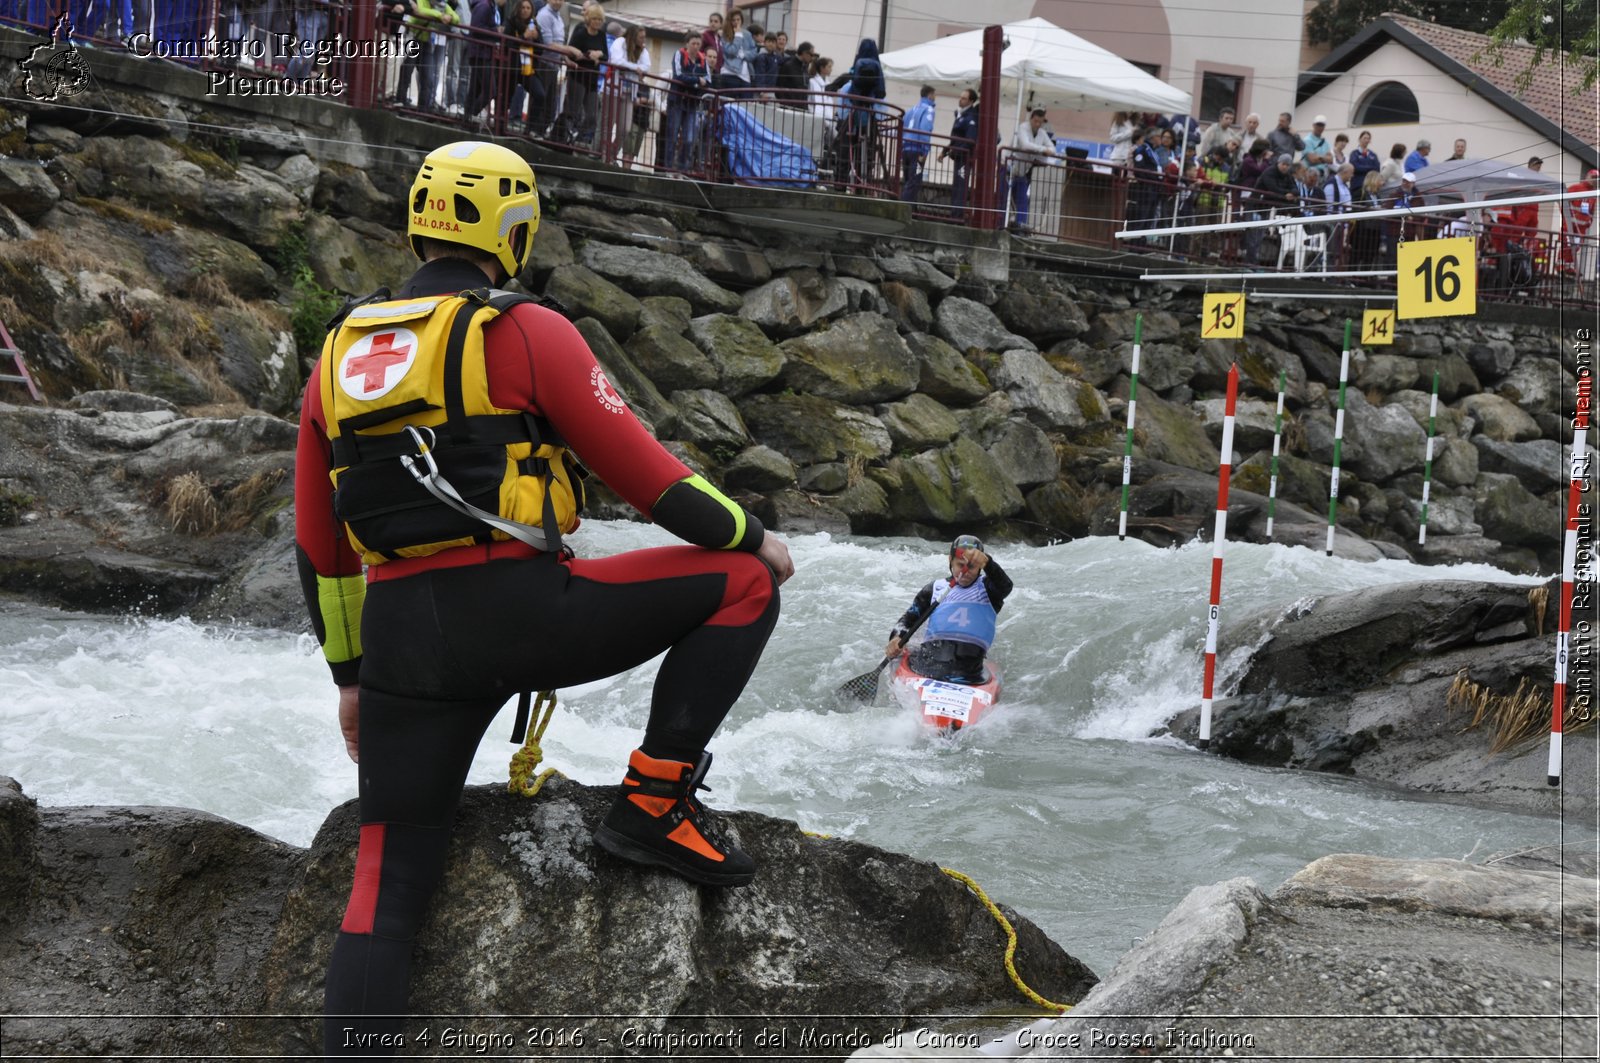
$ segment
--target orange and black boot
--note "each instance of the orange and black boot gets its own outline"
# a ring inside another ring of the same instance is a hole
[[[703,753],[697,764],[652,758],[639,750],[633,751],[620,795],[596,832],[596,842],[609,853],[632,862],[666,868],[691,881],[705,885],[738,886],[752,881],[755,861],[737,847],[722,838],[710,812],[693,797],[711,763],[711,753]]]

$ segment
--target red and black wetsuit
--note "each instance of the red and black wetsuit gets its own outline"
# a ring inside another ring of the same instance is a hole
[[[748,681],[778,616],[777,583],[770,569],[755,553],[766,535],[759,521],[697,478],[648,433],[612,390],[580,335],[561,315],[531,303],[516,306],[484,329],[491,399],[501,408],[529,410],[544,416],[592,471],[639,511],[692,545],[640,550],[597,560],[561,558],[512,541],[462,547],[370,567],[362,606],[359,561],[333,511],[330,449],[316,371],[305,392],[297,456],[297,542],[308,607],[338,683],[360,683],[359,789],[362,826],[353,891],[330,962],[326,992],[325,1052],[355,1052],[346,1030],[367,1034],[398,1031],[399,1020],[345,1020],[332,1017],[405,1013],[412,943],[442,871],[450,826],[474,752],[492,717],[510,697],[522,691],[557,689],[614,675],[667,652],[655,684],[642,749],[654,757],[694,763]],[[483,272],[460,259],[443,259],[424,264],[395,298],[444,294],[486,286]],[[359,639],[339,637],[359,622]]]

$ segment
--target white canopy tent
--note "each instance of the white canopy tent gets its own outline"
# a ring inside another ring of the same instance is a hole
[[[1117,109],[1165,113],[1189,113],[1191,97],[1118,56],[1042,18],[1032,18],[1003,26],[1008,45],[1001,56],[1002,95],[1016,98],[1020,107],[1032,93],[1032,106],[1081,110]],[[924,83],[953,92],[978,83],[982,70],[982,28],[882,54],[880,60],[886,78]]]

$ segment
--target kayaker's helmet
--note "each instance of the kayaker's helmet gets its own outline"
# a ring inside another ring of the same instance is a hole
[[[957,537],[952,543],[949,554],[950,559],[954,560],[962,557],[967,553],[984,551],[984,546],[981,540],[971,535],[963,535]]]
[[[426,156],[410,189],[408,239],[415,254],[424,257],[419,238],[428,237],[489,252],[501,263],[510,279],[517,276],[528,259],[540,216],[535,176],[528,162],[507,147],[478,141],[460,141],[441,146]]]

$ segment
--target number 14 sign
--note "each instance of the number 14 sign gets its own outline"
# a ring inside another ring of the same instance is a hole
[[[1409,240],[1399,245],[1397,258],[1398,318],[1405,319],[1427,317],[1472,315],[1476,313],[1476,241],[1469,237],[1460,238]]]

